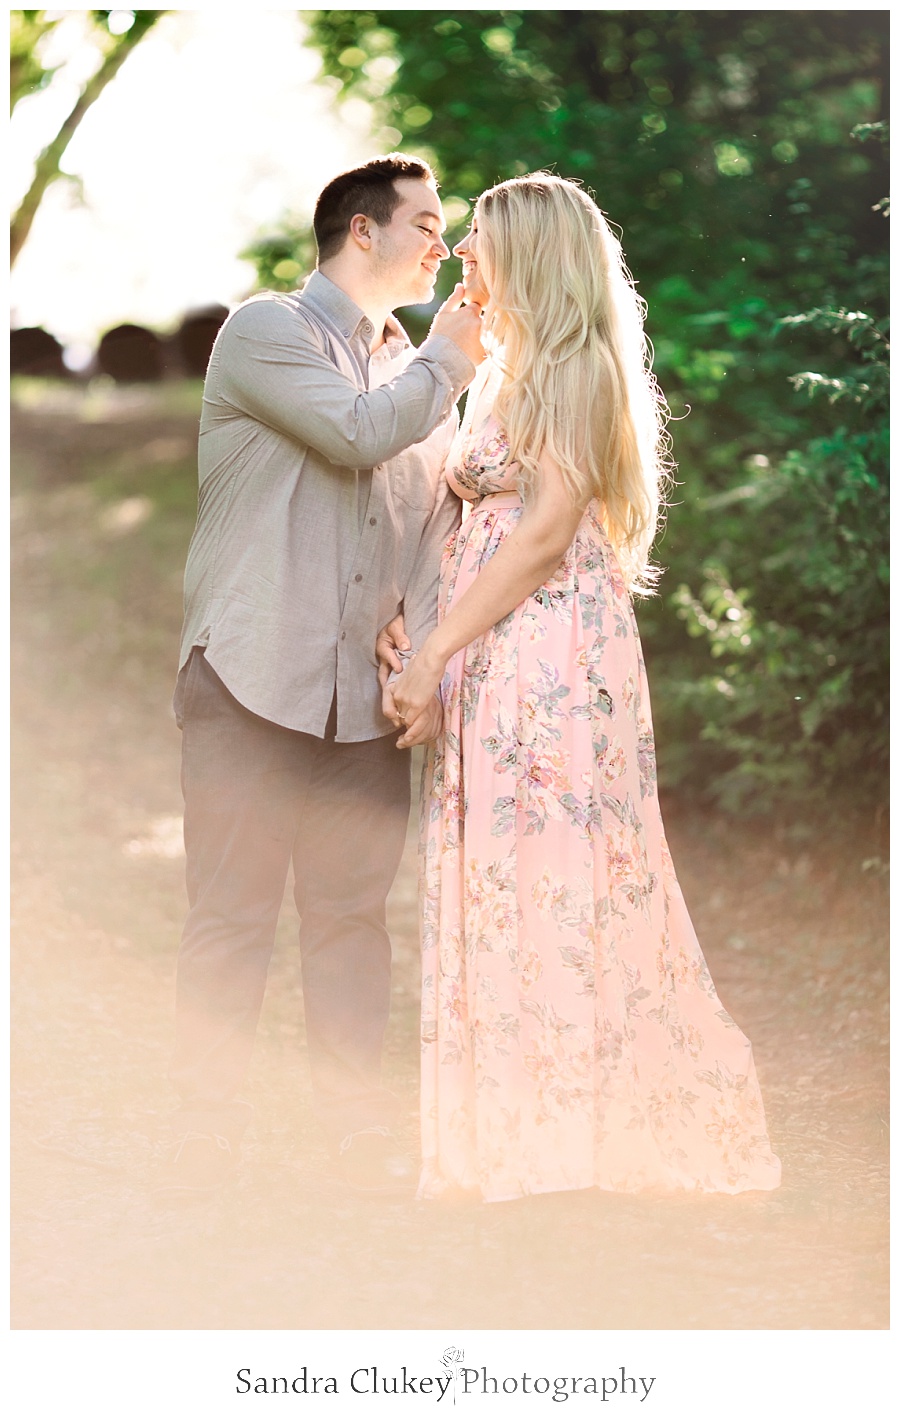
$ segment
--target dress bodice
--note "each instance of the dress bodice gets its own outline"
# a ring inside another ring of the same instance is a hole
[[[479,369],[467,395],[465,409],[458,433],[449,452],[446,467],[446,476],[452,488],[465,500],[471,502],[490,494],[517,490],[518,465],[509,459],[509,444],[504,432],[497,423],[492,412],[494,400],[502,380],[502,372],[489,357]]]

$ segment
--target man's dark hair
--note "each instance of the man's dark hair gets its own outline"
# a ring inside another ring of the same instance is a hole
[[[313,228],[318,250],[319,262],[333,257],[343,248],[353,216],[361,212],[379,227],[387,225],[401,200],[394,184],[396,179],[411,179],[430,182],[437,186],[436,178],[426,161],[396,152],[374,158],[359,167],[343,172],[330,181],[318,196],[313,221]]]

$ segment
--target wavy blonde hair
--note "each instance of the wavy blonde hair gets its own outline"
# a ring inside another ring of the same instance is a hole
[[[650,592],[660,572],[648,561],[671,471],[666,424],[669,412],[651,369],[651,350],[643,329],[646,305],[634,288],[620,245],[598,207],[580,186],[550,173],[537,172],[501,183],[482,194],[477,203],[478,259],[490,296],[484,322],[495,341],[504,377],[494,410],[509,439],[512,457],[520,463],[525,494],[538,474],[538,459],[545,450],[560,467],[575,503],[599,499],[604,524],[632,592]]]

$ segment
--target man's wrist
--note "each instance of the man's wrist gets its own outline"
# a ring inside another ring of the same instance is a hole
[[[471,383],[476,372],[476,367],[467,354],[449,337],[437,331],[429,335],[418,350],[418,356],[428,358],[440,365],[448,377],[454,390],[460,393]]]

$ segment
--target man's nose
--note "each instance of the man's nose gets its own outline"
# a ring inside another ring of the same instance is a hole
[[[441,262],[450,256],[450,250],[444,242],[442,237],[438,236],[435,242],[435,249]]]

